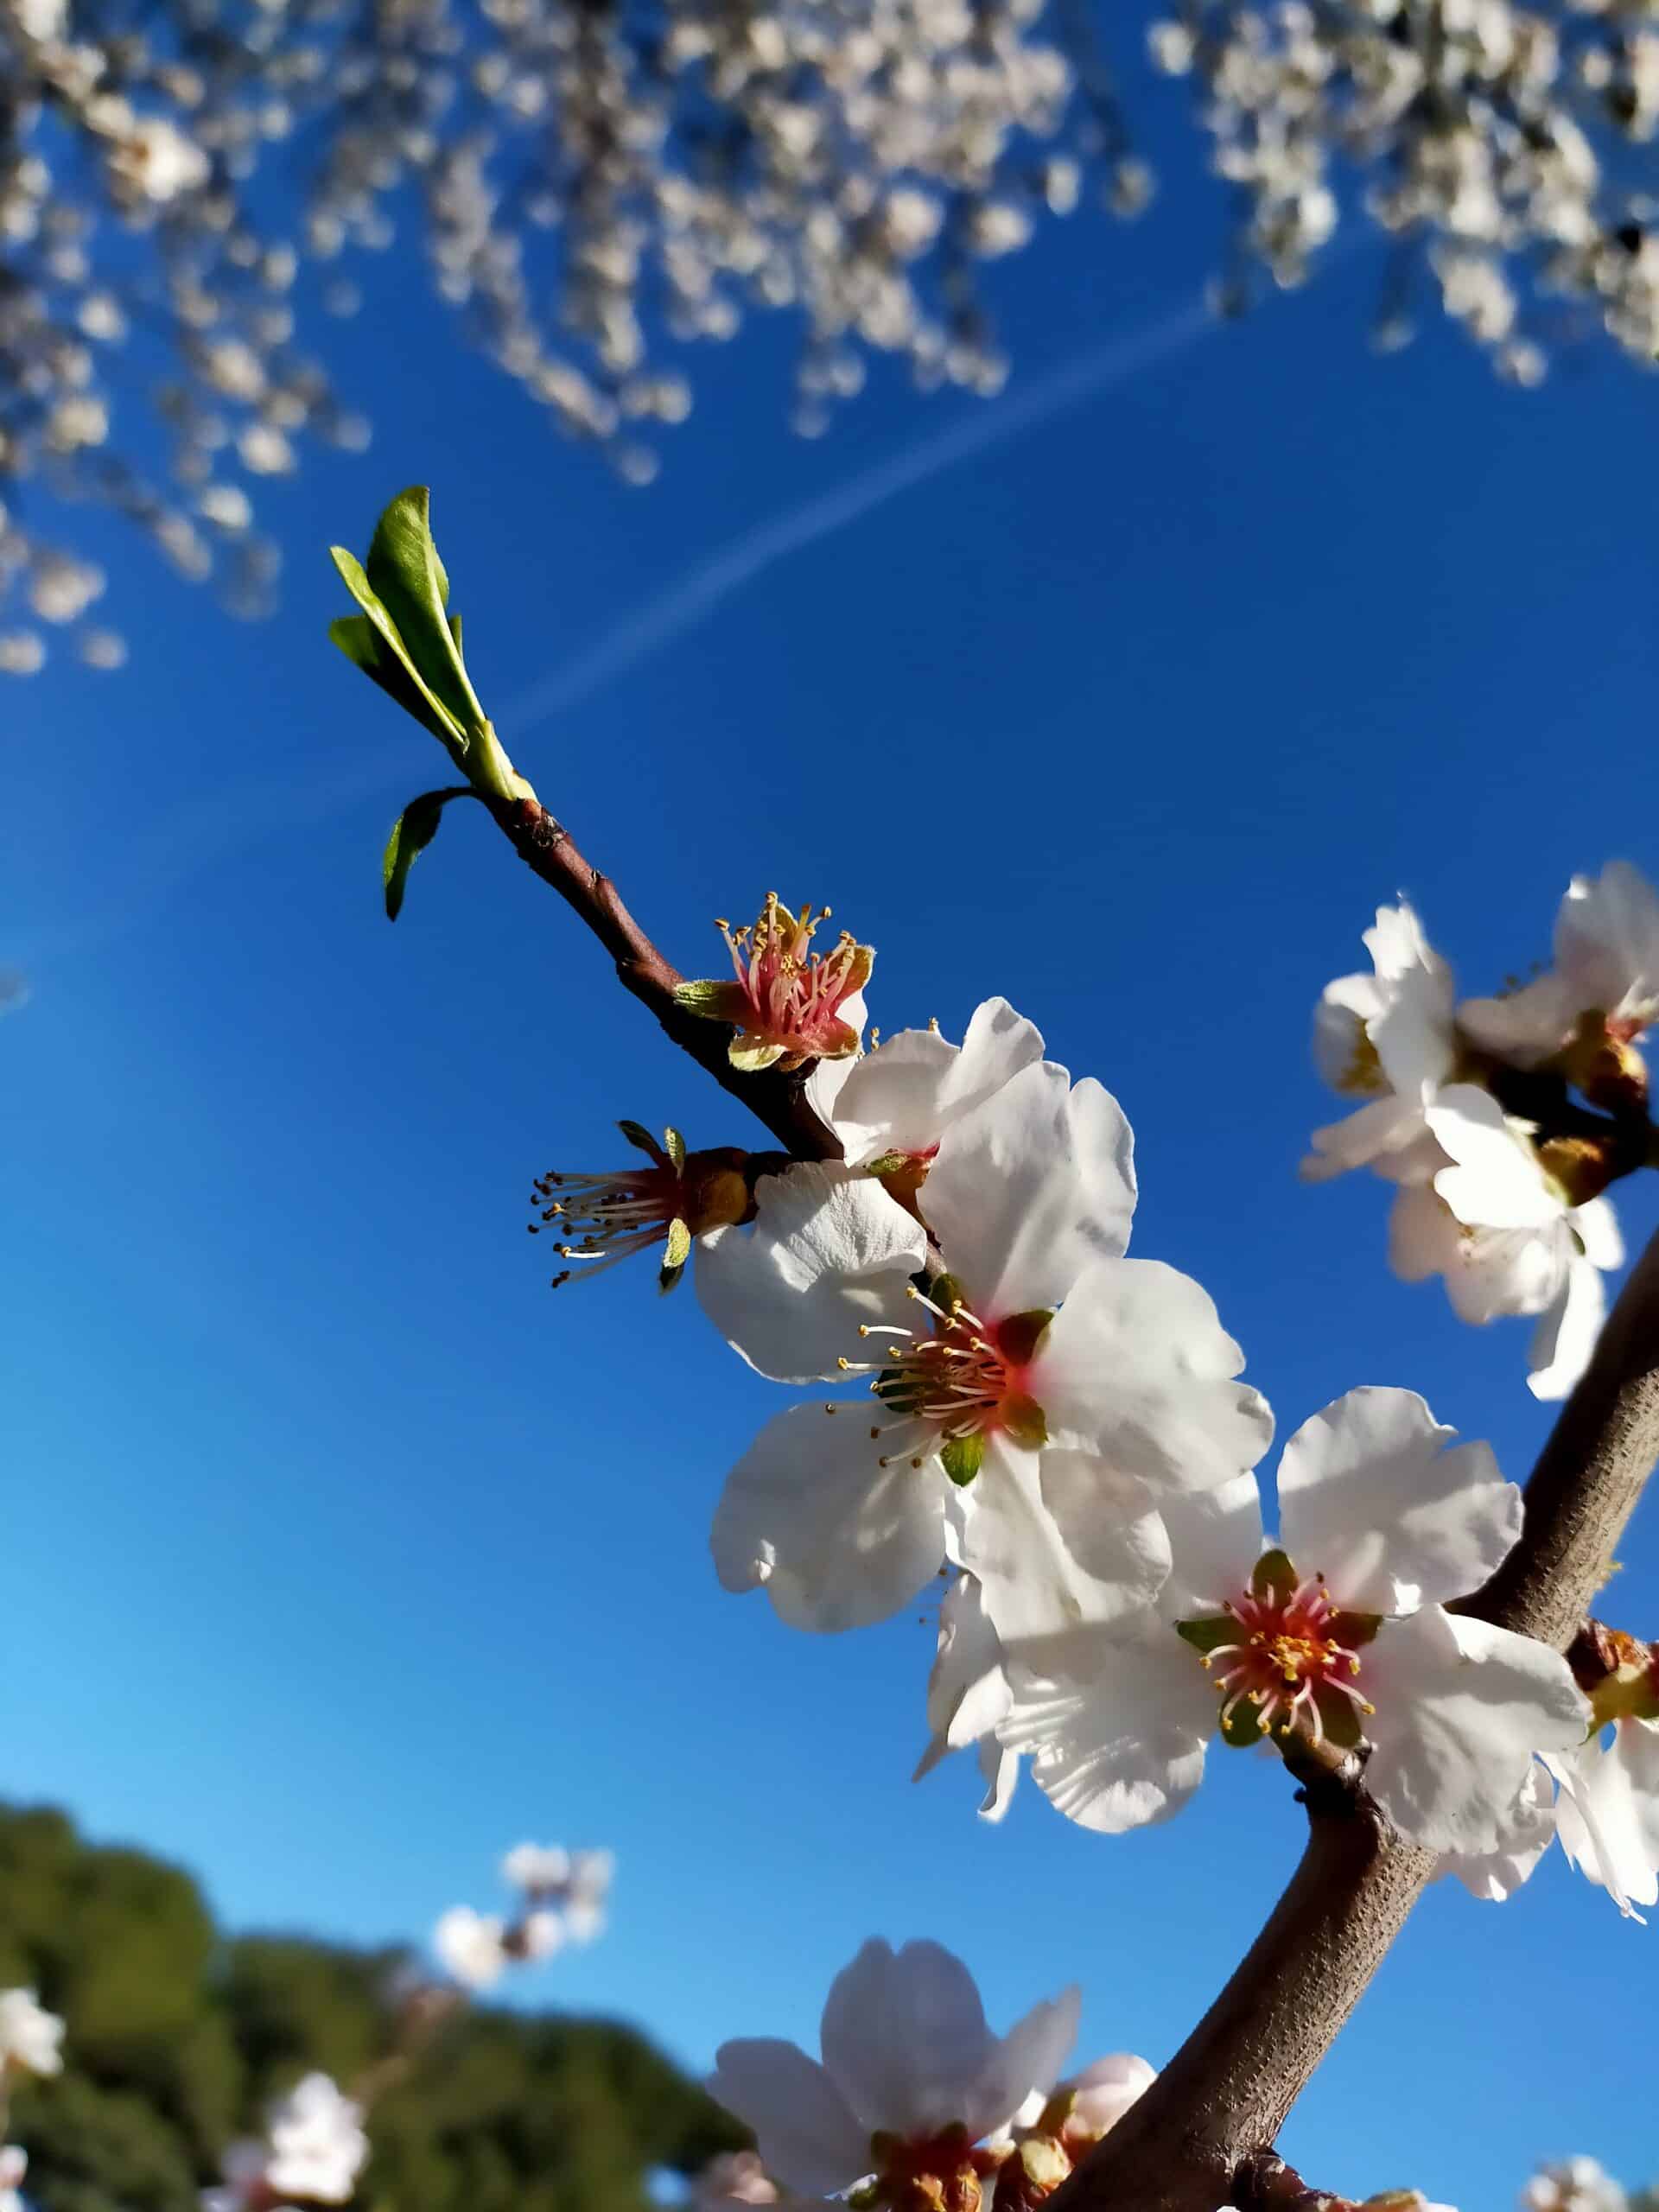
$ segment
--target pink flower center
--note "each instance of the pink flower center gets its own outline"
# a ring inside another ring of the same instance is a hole
[[[751,1010],[746,1027],[754,1037],[811,1055],[826,1046],[830,1057],[847,1052],[839,1007],[869,979],[870,952],[843,931],[829,953],[812,950],[811,941],[819,923],[830,918],[829,906],[815,912],[809,903],[796,914],[782,906],[775,893],[770,893],[756,923],[734,931],[727,922],[718,924],[730,952],[735,976]]]
[[[1225,1728],[1245,1700],[1254,1704],[1260,1728],[1286,1735],[1304,1728],[1316,1743],[1325,1734],[1321,1703],[1328,1696],[1338,1696],[1367,1715],[1375,1710],[1357,1685],[1363,1662],[1348,1621],[1327,1592],[1323,1577],[1316,1575],[1290,1587],[1249,1588],[1223,1610],[1236,1625],[1235,1639],[1215,1643],[1202,1657],[1223,1699],[1222,1722]]]
[[[889,1428],[923,1421],[938,1431],[931,1449],[963,1445],[1002,1429],[1027,1446],[1045,1440],[1044,1416],[1027,1389],[1027,1371],[1049,1314],[1018,1314],[990,1325],[954,1296],[944,1304],[912,1286],[907,1294],[932,1317],[932,1328],[913,1332],[896,1325],[861,1325],[861,1338],[887,1337],[893,1341],[881,1360],[839,1360],[842,1372],[872,1374],[870,1390],[896,1418],[871,1430],[873,1440]]]

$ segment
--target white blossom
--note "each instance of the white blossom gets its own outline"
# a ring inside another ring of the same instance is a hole
[[[33,1988],[14,1987],[0,1992],[0,2083],[9,2073],[49,2076],[60,2072],[62,2064],[60,2047],[65,2031],[64,2020],[42,2008]]]
[[[1659,894],[1637,868],[1626,861],[1613,861],[1596,878],[1574,876],[1560,905],[1554,928],[1554,967],[1537,980],[1504,996],[1467,1001],[1459,1010],[1459,1022],[1478,1042],[1521,1067],[1535,1066],[1560,1052],[1572,1040],[1582,1019],[1590,1014],[1616,1044],[1629,1046],[1642,1037],[1659,1015]]]
[[[1541,2170],[1528,2182],[1518,2200],[1522,2212],[1626,2212],[1629,2200],[1624,2188],[1592,2158],[1580,2155]]]
[[[1453,981],[1446,964],[1428,944],[1414,911],[1403,900],[1395,907],[1379,908],[1374,927],[1363,933],[1376,972],[1341,976],[1325,988],[1315,1015],[1314,1058],[1321,1076],[1338,1093],[1365,1101],[1343,1122],[1313,1132],[1313,1153],[1302,1163],[1305,1178],[1319,1180],[1365,1164],[1395,1180],[1421,1180],[1435,1154],[1428,1138],[1426,1110],[1457,1066]]]
[[[1571,1751],[1583,1738],[1588,1710],[1562,1657],[1541,1644],[1444,1607],[1485,1582],[1520,1536],[1522,1502],[1484,1444],[1456,1445],[1414,1393],[1361,1388],[1305,1423],[1284,1448],[1278,1478],[1281,1544],[1263,1553],[1259,1495],[1250,1480],[1165,1508],[1176,1565],[1153,1613],[1007,1655],[1014,1699],[1001,1738],[1032,1756],[1033,1777],[1070,1818],[1110,1833],[1169,1816],[1197,1788],[1217,1719],[1230,1742],[1249,1743],[1295,1732],[1338,1747],[1369,1745],[1363,1784],[1399,1832],[1439,1853],[1489,1853],[1511,1837],[1535,1755]]]
[[[24,2201],[22,2192],[28,2165],[28,2153],[19,2146],[0,2145],[0,2212],[24,2212]]]
[[[1659,1722],[1632,1716],[1618,1719],[1611,1732],[1569,1753],[1555,1755],[1548,1763],[1560,1789],[1555,1809],[1557,1830],[1567,1860],[1607,1892],[1626,1916],[1641,1919],[1637,1905],[1659,1905]]]
[[[773,2040],[728,2041],[718,2051],[709,2093],[754,2131],[763,2165],[788,2189],[815,2198],[843,2191],[872,2173],[877,2133],[893,2139],[888,2158],[906,2158],[909,2171],[927,2171],[925,2158],[945,2130],[960,2124],[970,2145],[1002,2132],[1032,2092],[1051,2088],[1076,2035],[1079,1997],[1075,1988],[1034,2007],[1002,2038],[989,2031],[972,1978],[959,1961],[936,1943],[913,1941],[897,1951],[873,1938],[835,1980],[823,2009],[820,2063],[792,2044]],[[963,2158],[960,2145],[939,2148],[955,2168]]]
[[[505,1947],[505,1924],[499,1916],[481,1915],[469,1906],[461,1904],[448,1910],[438,1920],[431,1937],[433,1951],[451,1974],[468,1988],[481,1989],[493,1986],[505,1969],[509,1956]]]

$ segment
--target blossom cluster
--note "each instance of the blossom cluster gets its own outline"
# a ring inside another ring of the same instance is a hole
[[[120,638],[83,620],[105,588],[99,566],[39,537],[3,487],[26,480],[114,505],[187,576],[219,573],[233,605],[256,609],[269,598],[277,556],[254,528],[251,492],[295,467],[308,437],[355,448],[368,433],[297,340],[302,324],[359,302],[346,257],[388,247],[414,208],[434,289],[499,367],[563,430],[595,444],[631,482],[653,474],[652,433],[690,412],[684,346],[732,338],[753,309],[785,309],[802,327],[796,421],[810,434],[864,383],[870,354],[899,359],[921,385],[994,394],[1007,375],[982,270],[1086,201],[1129,217],[1152,196],[1152,174],[1134,149],[1117,79],[1145,60],[1135,29],[1051,0],[864,0],[830,10],[686,0],[594,8],[563,0],[425,0],[363,11],[338,0],[207,0],[89,15],[59,0],[2,0],[0,52],[10,97],[0,116],[0,589],[21,601],[19,624],[0,632],[0,671],[30,672],[45,657],[41,625],[74,624],[84,659],[117,665]],[[1518,382],[1536,382],[1546,359],[1529,295],[1559,293],[1637,360],[1659,353],[1659,256],[1646,151],[1659,125],[1659,41],[1642,0],[1516,7],[1506,0],[1188,0],[1151,29],[1151,60],[1192,81],[1215,168],[1247,207],[1235,267],[1294,283],[1338,229],[1342,173],[1354,172],[1359,216],[1393,240],[1395,272],[1379,329],[1397,343],[1414,270]],[[163,469],[139,464],[117,399],[135,381],[148,393],[170,450]],[[1250,286],[1236,274],[1217,289],[1223,307]]]
[[[518,1909],[510,1916],[480,1913],[466,1904],[449,1908],[439,1919],[432,1934],[432,1948],[455,1981],[474,1991],[491,1987],[512,1965],[542,1962],[570,1942],[584,1944],[595,1939],[605,1929],[605,1908],[615,1870],[612,1853],[596,1849],[569,1851],[562,1847],[526,1842],[514,1847],[502,1860],[502,1878],[518,1893]]]
[[[1478,1325],[1501,1315],[1535,1315],[1529,1385],[1541,1399],[1564,1397],[1587,1364],[1605,1312],[1602,1275],[1624,1256],[1608,1185],[1649,1161],[1653,1146],[1643,1041],[1659,1014],[1659,895],[1632,865],[1615,861],[1597,877],[1574,877],[1557,912],[1553,965],[1498,996],[1459,1001],[1450,967],[1431,946],[1408,904],[1382,909],[1364,939],[1375,973],[1342,976],[1326,988],[1317,1013],[1313,1050],[1322,1076],[1356,1107],[1342,1122],[1316,1131],[1303,1173],[1315,1180],[1365,1166],[1395,1186],[1389,1236],[1392,1266],[1408,1281],[1439,1276],[1458,1317]]]
[[[22,2190],[28,2170],[28,2153],[23,2147],[3,2141],[10,2089],[14,2082],[27,2076],[49,2077],[61,2071],[65,2021],[42,2007],[33,1988],[14,1987],[0,1991],[0,2212],[24,2212]]]
[[[1353,1773],[1400,1833],[1443,1855],[1480,1895],[1508,1895],[1559,1829],[1566,1851],[1624,1905],[1649,1901],[1659,1836],[1645,1761],[1656,1737],[1646,1674],[1616,1710],[1590,1703],[1561,1655],[1460,1607],[1495,1575],[1522,1534],[1522,1499],[1484,1444],[1462,1443],[1408,1389],[1357,1388],[1301,1425],[1279,1458],[1277,1535],[1266,1534],[1257,1471],[1274,1424],[1207,1293],[1165,1262],[1128,1255],[1136,1194],[1130,1127],[1116,1098],[1048,1059],[1038,1029],[1000,999],[979,1007],[959,1047],[930,1027],[861,1048],[872,953],[845,935],[831,956],[811,951],[810,922],[771,900],[735,950],[736,982],[682,986],[688,1010],[732,1025],[731,1058],[744,1068],[811,1064],[804,1093],[841,1154],[832,1163],[759,1154],[728,1161],[721,1205],[698,1212],[681,1143],[648,1202],[639,1179],[575,1178],[594,1220],[617,1227],[565,1252],[602,1265],[674,1227],[702,1311],[753,1370],[796,1393],[732,1468],[713,1521],[712,1554],[726,1588],[763,1591],[785,1623],[839,1632],[891,1618],[944,1578],[922,1773],[955,1749],[976,1751],[992,1817],[1006,1807],[1021,1762],[1068,1818],[1108,1834],[1168,1818],[1198,1787],[1211,1739]],[[1591,1124],[1622,1132],[1645,1086],[1633,1046],[1647,1009],[1640,880],[1620,868],[1571,894],[1555,970],[1515,999],[1453,1011],[1450,979],[1406,907],[1384,912],[1373,936],[1378,975],[1332,985],[1319,1025],[1322,1057],[1367,1103],[1317,1142],[1319,1169],[1374,1161],[1452,1221],[1526,1179],[1551,1205],[1481,1217],[1511,1245],[1562,1251],[1558,1347],[1573,1337],[1590,1196],[1554,1197],[1559,1177],[1591,1173]],[[1522,1078],[1536,1092],[1579,1096],[1566,1162],[1475,1078],[1459,1023],[1535,1039]]]

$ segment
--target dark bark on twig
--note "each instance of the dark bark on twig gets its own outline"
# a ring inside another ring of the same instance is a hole
[[[730,1027],[689,1014],[675,1003],[674,989],[683,979],[632,917],[611,880],[585,860],[559,822],[535,800],[491,804],[491,813],[527,866],[564,899],[609,953],[623,986],[653,1013],[668,1036],[755,1115],[790,1154],[803,1159],[839,1159],[839,1144],[810,1107],[804,1089],[808,1069],[748,1074],[732,1067],[728,1056]]]
[[[1233,2177],[1230,2197],[1237,2212],[1363,2212],[1356,2201],[1309,2188],[1300,2175],[1270,2152],[1259,2152],[1243,2161]]]
[[[1050,2201],[1051,2212],[1211,2212],[1227,2202],[1238,2174],[1274,2140],[1289,2110],[1359,1999],[1435,1868],[1434,1857],[1391,1834],[1363,1796],[1334,1781],[1308,1787],[1309,1839],[1300,1866],[1263,1930],[1215,2003],[1157,2080]],[[1589,1369],[1562,1410],[1526,1487],[1526,1522],[1521,1542],[1492,1581],[1457,1609],[1567,1649],[1611,1567],[1616,1545],[1659,1452],[1659,1236],[1640,1259],[1607,1321]]]

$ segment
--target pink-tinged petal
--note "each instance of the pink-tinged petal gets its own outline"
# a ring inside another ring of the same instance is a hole
[[[1181,1808],[1203,1779],[1205,1745],[1216,1726],[1217,1701],[1204,1670],[1169,1625],[1155,1619],[1139,1630],[1113,1633],[1086,1632],[1057,1641],[1013,1676],[1014,1703],[999,1732],[1006,1745],[1031,1754],[1033,1777],[1062,1815],[1097,1833],[1116,1834],[1166,1820]]]
[[[947,1483],[937,1460],[925,1457],[931,1438],[918,1429],[915,1460],[906,1453],[906,1431],[892,1427],[873,1440],[866,1407],[843,1402],[831,1414],[820,1401],[791,1407],[769,1422],[728,1476],[711,1531],[711,1548],[722,1586],[736,1592],[764,1586],[779,1616],[791,1625],[820,1632],[835,1632],[883,1620],[909,1604],[938,1571],[944,1558]],[[884,1467],[881,1458],[895,1452],[899,1455]]]
[[[925,2136],[957,2120],[972,2124],[968,2104],[996,2051],[973,1978],[961,1961],[936,1942],[910,1942],[895,1953],[885,1942],[872,1939],[836,1979],[824,2007],[820,2040],[825,2067],[868,2132],[889,2131],[902,2136]]]
[[[1574,1757],[1549,1762],[1562,1791],[1556,1808],[1559,1830],[1566,1856],[1592,1882],[1606,1890],[1627,1917],[1642,1918],[1634,1907],[1659,1904],[1659,1726],[1636,1719],[1618,1722],[1611,1744],[1593,1743],[1583,1746]]]
[[[923,1264],[926,1241],[919,1224],[876,1183],[841,1165],[798,1162],[780,1176],[760,1178],[756,1186],[757,1215],[750,1224],[718,1229],[702,1239],[695,1271],[697,1296],[711,1322],[753,1369],[774,1380],[797,1382],[839,1378],[837,1360],[868,1357],[858,1332],[861,1323],[912,1325],[915,1314],[906,1294],[910,1278]]]
[[[1542,1402],[1566,1398],[1587,1368],[1605,1315],[1605,1292],[1597,1266],[1580,1253],[1569,1261],[1557,1297],[1538,1319],[1529,1347],[1528,1389]]]
[[[1535,1761],[1517,1805],[1514,1821],[1492,1852],[1475,1855],[1449,1854],[1443,1859],[1437,1878],[1454,1875],[1479,1902],[1504,1902],[1529,1880],[1556,1834],[1556,1809],[1544,1766]]]
[[[1589,1709],[1561,1656],[1531,1639],[1430,1606],[1402,1621],[1386,1623],[1365,1654],[1364,1686],[1376,1709],[1363,1723],[1373,1748],[1363,1774],[1367,1789],[1392,1824],[1408,1839],[1436,1852],[1480,1854],[1494,1851],[1511,1830],[1534,1756],[1566,1753],[1583,1739]]]
[[[1099,1084],[1087,1079],[1072,1088],[1064,1070],[1046,1062],[1029,1065],[945,1130],[923,1192],[922,1204],[949,1270],[964,1283],[969,1302],[987,1321],[1058,1304],[1092,1260],[1125,1249],[1135,1201],[1131,1130],[1118,1105]]]
[[[1093,1453],[1162,1491],[1211,1488],[1254,1465],[1272,1439],[1272,1415],[1257,1393],[1232,1381],[1244,1364],[1242,1351],[1222,1328],[1212,1301],[1196,1281],[1160,1262],[1105,1259],[1082,1275],[1047,1332],[1028,1373],[1027,1389],[1044,1411],[1053,1443]]]
[[[1518,1541],[1523,1519],[1520,1489],[1501,1478],[1491,1447],[1482,1441],[1454,1446],[1455,1430],[1437,1423],[1422,1397],[1406,1389],[1366,1387],[1351,1390],[1306,1421],[1286,1444],[1277,1478],[1283,1548],[1303,1573],[1321,1573],[1340,1606],[1362,1612],[1396,1616],[1468,1594],[1482,1586]]]
[[[1157,2078],[1157,2070],[1138,2055],[1115,2052],[1094,2061],[1072,2080],[1076,2100],[1066,2126],[1066,2133],[1097,2139],[1116,2124]]]
[[[776,2039],[742,2039],[722,2044],[707,2087],[710,2096],[753,2130],[765,2168],[791,2190],[811,2198],[842,2191],[862,2177],[870,2169],[868,2134],[827,2072],[793,2044]]]
[[[1564,980],[1550,974],[1509,995],[1466,1001],[1458,1011],[1459,1024],[1476,1044],[1515,1066],[1532,1069],[1562,1049],[1573,1035],[1578,1013]]]
[[[1058,2084],[1076,2039],[1080,2007],[1080,1992],[1075,1986],[1032,2008],[995,2045],[975,2086],[972,2102],[963,2119],[976,2140],[998,2133],[1007,2125],[1029,2094],[1048,2093]]]
[[[1092,1454],[1050,1446],[1040,1453],[1041,1498],[1072,1560],[1094,1585],[1089,1618],[1096,1621],[1112,1619],[1155,1599],[1169,1576],[1172,1555],[1170,1535],[1147,1487],[1135,1477],[1123,1475]]]
[[[1210,1491],[1166,1500],[1162,1514],[1172,1552],[1172,1569],[1160,1599],[1160,1611],[1166,1620],[1188,1619],[1217,1612],[1247,1586],[1263,1544],[1261,1494],[1256,1475],[1247,1471]]]

